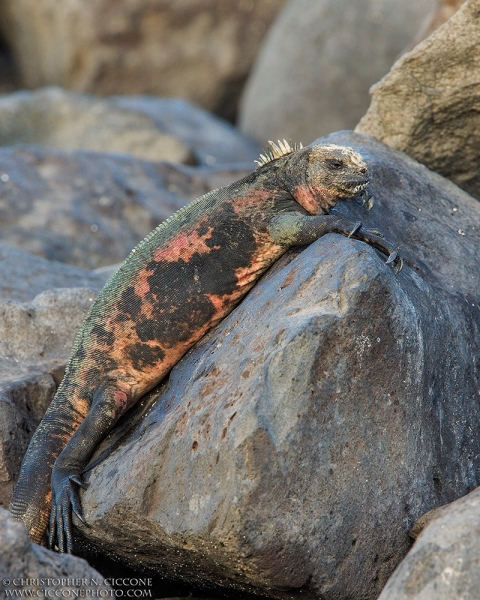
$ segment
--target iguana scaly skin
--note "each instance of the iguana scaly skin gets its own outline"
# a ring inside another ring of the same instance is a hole
[[[41,543],[50,524],[50,547],[57,546],[60,552],[72,552],[72,510],[84,523],[79,494],[82,472],[98,445],[122,414],[158,383],[190,348],[231,311],[267,269],[291,246],[307,244],[330,232],[337,232],[366,241],[389,256],[388,262],[399,261],[394,247],[383,239],[379,233],[365,230],[341,217],[325,214],[341,199],[348,199],[365,192],[368,181],[367,166],[359,154],[348,148],[326,145],[292,149],[287,143],[274,144],[254,172],[235,183],[207,194],[188,205],[159,226],[136,247],[101,292],[93,304],[76,339],[63,381],[29,445],[10,507],[12,514],[23,521],[32,541]]]

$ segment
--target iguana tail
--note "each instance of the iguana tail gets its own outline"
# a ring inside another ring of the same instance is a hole
[[[89,407],[86,402],[75,400],[68,393],[69,399],[66,398],[66,389],[61,387],[44,416],[29,445],[22,463],[20,475],[9,506],[9,510],[15,518],[24,522],[30,541],[40,544],[44,539],[48,526],[50,515],[52,493],[51,488],[51,476],[53,466],[58,456],[87,414]]]

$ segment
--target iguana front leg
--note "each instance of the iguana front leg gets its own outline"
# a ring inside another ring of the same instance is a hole
[[[81,478],[81,474],[98,445],[110,431],[121,415],[125,413],[131,404],[129,390],[120,389],[118,385],[99,386],[94,394],[91,409],[59,455],[53,466],[51,479],[52,499],[50,518],[49,547],[53,549],[56,545],[59,551],[71,553],[73,536],[72,527],[72,511],[87,526],[82,510],[79,494],[79,487],[87,488]]]
[[[312,216],[295,213],[285,213],[275,217],[270,221],[268,229],[275,242],[289,246],[306,245],[311,243],[328,233],[339,233],[346,236],[363,241],[377,249],[388,257],[386,264],[394,263],[396,274],[403,268],[403,261],[394,245],[384,239],[380,232],[363,228],[360,222],[354,223],[340,216],[331,214]]]

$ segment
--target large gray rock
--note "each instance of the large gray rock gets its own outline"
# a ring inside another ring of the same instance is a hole
[[[34,431],[51,401],[63,374],[63,368],[70,353],[74,338],[98,290],[83,288],[48,290],[40,294],[31,302],[23,303],[10,300],[0,300],[0,505],[8,506],[20,468],[21,461]]]
[[[89,527],[77,526],[90,545],[124,562],[190,581],[264,594],[272,598],[375,599],[410,546],[408,531],[415,520],[429,509],[464,495],[480,483],[474,457],[480,454],[478,384],[480,312],[478,283],[480,272],[475,233],[480,226],[480,205],[456,186],[412,160],[365,136],[344,133],[331,136],[326,141],[352,146],[361,152],[369,165],[376,205],[370,214],[353,202],[345,214],[385,231],[386,237],[399,243],[408,262],[398,276],[371,247],[336,235],[326,236],[302,251],[288,254],[274,266],[237,309],[178,363],[164,384],[121,422],[97,453],[99,462],[86,475],[91,486],[81,495]]]
[[[161,222],[187,202],[217,187],[228,184],[246,174],[245,165],[233,165],[231,169],[214,167],[196,168],[162,162],[148,162],[126,155],[80,151],[65,152],[32,146],[21,146],[12,148],[0,148],[0,236],[3,242],[47,259],[69,263],[85,269],[101,267],[122,261],[134,246]]]
[[[104,285],[110,273],[107,268],[96,271],[91,271],[56,261],[49,261],[0,242],[0,299],[9,299],[24,302],[29,301],[42,292],[56,288],[68,288],[83,287],[99,289]]]
[[[240,115],[240,129],[261,143],[271,140],[287,138],[305,143],[311,143],[315,136],[327,134],[333,131],[353,128],[369,106],[369,87],[386,74],[398,55],[416,33],[422,20],[433,6],[435,0],[354,0],[290,0],[268,34],[243,94]]]
[[[55,378],[59,379],[63,371],[61,365],[52,361],[49,365],[39,365],[35,367],[20,366],[15,359],[8,360],[4,357],[0,357],[0,506],[8,507],[19,472],[21,463],[31,437],[54,396],[58,382]]]
[[[60,555],[30,542],[22,523],[15,521],[11,515],[5,510],[0,508],[0,590],[4,598],[17,597],[112,597],[114,591],[104,581],[103,577],[84,560],[70,555]]]
[[[368,111],[355,129],[373,136],[392,147],[403,151],[433,170],[450,179],[480,200],[480,175],[478,169],[478,157],[480,146],[480,101],[478,93],[480,65],[480,0],[468,0],[451,19],[411,51],[398,60],[387,75],[372,89],[372,100]]]
[[[480,490],[477,489],[466,496],[441,509],[435,519],[431,521],[418,540],[392,576],[378,600],[450,600],[454,599],[477,600],[479,596],[480,584]]]
[[[181,99],[130,96],[105,99],[55,88],[44,88],[33,92],[23,91],[0,97],[0,145],[4,146],[22,143],[33,144],[63,149],[81,149],[127,153],[148,160],[168,160],[176,162],[196,162],[209,165],[218,163],[252,161],[258,157],[258,148],[243,136],[228,123]]]
[[[89,91],[100,95],[142,93],[164,96],[181,96],[222,115],[233,117],[240,91],[266,31],[285,0],[190,0],[182,2],[167,0],[98,0],[91,2],[68,0],[55,4],[54,11],[49,0],[5,0],[0,15],[3,36],[9,43],[19,69],[19,80],[24,87],[31,88],[54,84],[79,91]]]
[[[84,288],[62,288],[43,292],[30,303],[21,303],[10,300],[0,300],[0,357],[13,358],[28,365],[34,364],[40,360],[58,359],[69,355],[76,334],[83,320],[84,316],[99,290]]]

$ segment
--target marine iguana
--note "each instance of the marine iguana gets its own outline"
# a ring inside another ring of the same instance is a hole
[[[266,270],[292,246],[308,244],[327,233],[335,232],[362,240],[379,249],[398,270],[403,266],[394,246],[386,241],[379,232],[366,230],[340,216],[326,213],[340,200],[363,196],[367,199],[368,169],[362,157],[352,149],[334,145],[290,146],[286,141],[275,144],[259,159],[257,169],[237,182],[206,194],[180,210],[156,228],[135,248],[105,286],[92,305],[76,338],[63,381],[28,447],[9,509],[14,517],[23,521],[31,540],[40,544],[49,526],[49,546],[63,552],[72,553],[72,511],[84,523],[79,491],[84,486],[82,472],[99,444],[123,413],[161,381],[187,351],[238,304]]]

